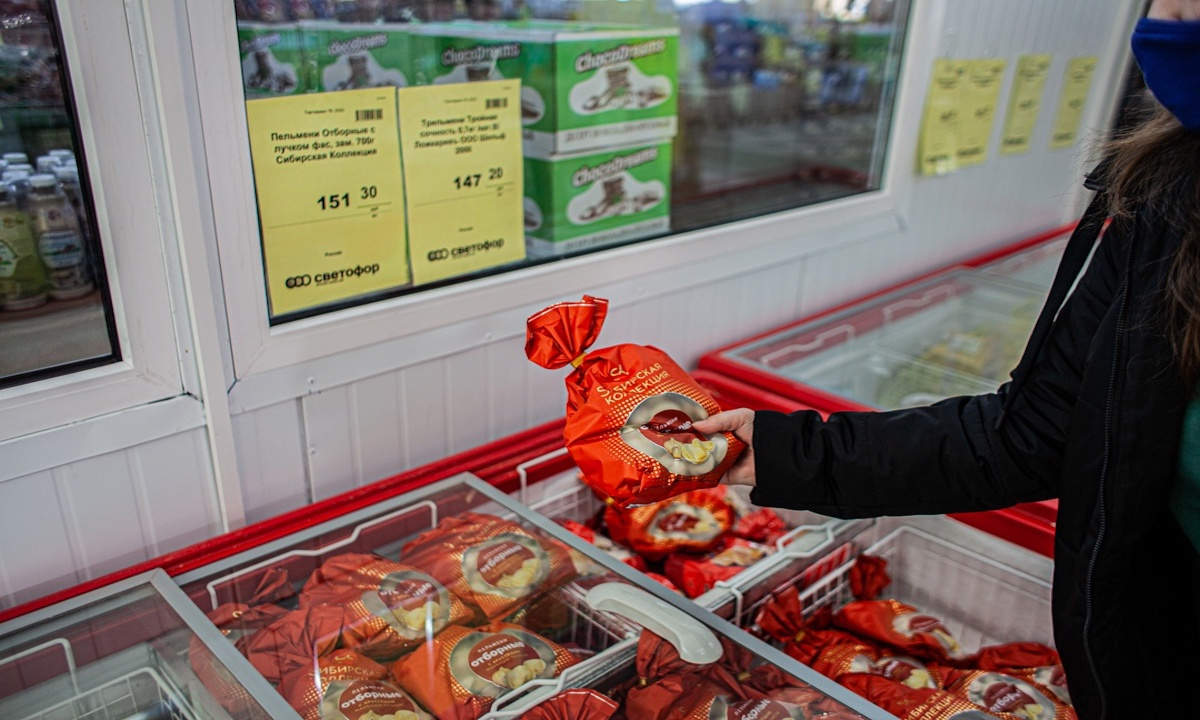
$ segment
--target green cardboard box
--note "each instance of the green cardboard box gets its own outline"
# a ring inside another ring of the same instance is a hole
[[[300,22],[300,28],[311,36],[315,66],[316,90],[324,92],[373,87],[408,87],[411,70],[410,34],[408,25],[333,23],[318,22]]]
[[[306,37],[297,24],[277,24],[238,22],[237,33],[243,81],[246,99],[252,99],[294,94],[312,91],[309,83],[312,78],[310,63],[311,59]]]
[[[438,23],[414,26],[411,39],[412,71],[412,85],[422,85],[524,78],[527,64],[548,63],[548,57],[543,53],[530,57],[531,48],[524,47],[516,40],[503,38],[491,39],[473,34],[482,26],[466,23]]]
[[[531,257],[555,256],[667,232],[670,222],[671,142],[657,143],[540,158],[526,155],[524,163],[525,187],[524,207],[527,251]]]
[[[600,23],[527,21],[502,23],[451,22],[426,24],[413,32],[427,41],[415,43],[414,59],[422,82],[434,82],[450,74],[449,67],[455,65],[455,76],[466,81],[469,70],[479,79],[519,76],[522,81],[521,102],[525,153],[540,157],[663,140],[676,135],[678,95],[678,28],[650,28]],[[427,39],[437,39],[432,47]]]

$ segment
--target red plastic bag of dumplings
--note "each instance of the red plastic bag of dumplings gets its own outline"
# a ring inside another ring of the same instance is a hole
[[[589,351],[600,331],[607,313],[607,300],[584,295],[581,301],[556,304],[528,318],[525,349],[528,359],[551,370],[571,365],[574,369],[566,378],[568,397],[564,436],[568,450],[590,488],[622,507],[653,503],[690,490],[715,486],[745,446],[730,433],[708,436],[694,430],[691,424],[721,410],[712,397],[666,354],[655,347],[627,344]]]
[[[594,690],[583,688],[573,688],[562,692],[521,715],[519,720],[607,720],[615,715],[618,709],[618,704],[610,698]]]

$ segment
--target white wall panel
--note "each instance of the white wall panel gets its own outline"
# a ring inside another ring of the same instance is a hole
[[[220,522],[204,430],[195,430],[53,468],[45,471],[0,482],[0,607],[15,605],[46,593],[111,572],[208,538],[220,530]]]
[[[450,437],[444,396],[446,371],[439,360],[432,360],[405,369],[402,373],[401,382],[403,417],[402,435],[404,439],[405,468],[428,463],[447,456],[450,452]]]
[[[487,347],[477,347],[448,357],[443,360],[445,371],[440,405],[429,408],[432,413],[444,412],[449,443],[449,454],[461,452],[495,439],[489,426],[490,405],[494,402],[486,365],[489,356]]]
[[[307,471],[305,433],[301,421],[298,401],[288,401],[233,417],[233,426],[238,453],[238,468],[243,490],[243,503],[248,524],[306,504],[310,499]]]
[[[82,580],[82,574],[76,569],[80,566],[74,556],[69,530],[52,472],[46,471],[0,483],[0,578],[3,582],[0,606],[8,607]]]

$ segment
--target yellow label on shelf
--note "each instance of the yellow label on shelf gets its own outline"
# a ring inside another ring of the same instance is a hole
[[[410,284],[395,88],[383,88],[249,100],[246,105],[271,315],[279,316]]]
[[[941,59],[935,61],[919,139],[919,173],[929,175],[939,175],[952,172],[958,168],[959,126],[963,111],[963,86],[967,72],[967,63],[963,61]]]
[[[1042,95],[1048,72],[1052,62],[1052,56],[1048,54],[1023,55],[1019,58],[999,151],[1000,155],[1014,155],[1027,152],[1040,110]]]
[[[399,90],[400,130],[403,147],[412,266],[415,284],[425,284],[525,259],[523,208],[523,164],[518,80],[494,81],[412,87]]]
[[[1069,60],[1064,78],[1064,82],[1051,137],[1050,149],[1058,149],[1073,146],[1078,137],[1079,127],[1097,62],[1096,56],[1080,56]]]
[[[964,167],[981,164],[987,160],[987,151],[995,121],[996,112],[1006,61],[1002,59],[967,60],[965,80],[962,89],[961,115],[959,120],[957,156],[959,166]]]

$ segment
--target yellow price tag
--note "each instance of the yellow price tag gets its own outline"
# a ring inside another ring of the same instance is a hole
[[[251,100],[247,102],[247,117],[258,202],[267,285],[272,315],[279,316],[406,285],[410,282],[394,87]]]
[[[1043,90],[1052,60],[1052,56],[1048,54],[1022,55],[1018,60],[1017,69],[999,151],[1001,155],[1015,155],[1029,151],[1031,138],[1038,118]]]
[[[403,147],[412,266],[415,284],[423,284],[470,273],[525,259],[522,159],[519,82],[511,80],[411,87],[399,90],[400,131]]]
[[[928,92],[924,116],[920,132],[918,169],[923,175],[942,175],[958,169],[959,127],[963,113],[963,86],[967,72],[967,63],[962,61],[943,59],[935,61],[933,75]]]
[[[963,88],[962,112],[959,129],[958,162],[960,167],[982,164],[987,159],[987,151],[994,123],[1001,85],[1006,63],[1003,59],[968,60],[965,82]]]
[[[1093,56],[1083,56],[1070,59],[1066,71],[1051,139],[1051,149],[1058,149],[1073,146],[1077,139],[1079,127],[1097,62],[1097,58]]]

